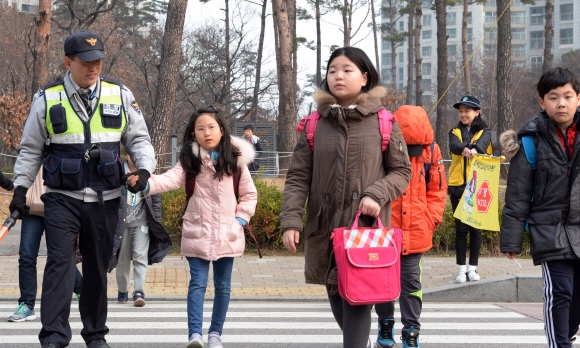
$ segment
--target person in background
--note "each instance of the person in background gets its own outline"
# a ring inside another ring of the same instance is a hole
[[[473,96],[464,96],[452,106],[458,110],[459,124],[449,132],[449,147],[451,152],[452,162],[449,170],[448,189],[453,211],[455,211],[460,202],[463,198],[468,176],[467,174],[474,154],[492,154],[491,131],[480,115],[481,109],[479,100]],[[466,281],[479,281],[481,276],[476,272],[482,240],[480,230],[468,225],[455,217],[456,241],[455,239],[456,260],[459,270],[456,280],[460,284]],[[469,267],[466,266],[467,238],[469,232],[470,239]]]
[[[305,256],[305,283],[325,285],[333,314],[338,325],[343,332],[343,348],[370,348],[371,305],[351,305],[338,294],[336,265],[331,237],[333,229],[343,226],[351,226],[358,210],[363,210],[358,226],[372,226],[378,216],[386,227],[391,224],[391,203],[404,192],[411,178],[411,170],[406,144],[398,124],[393,122],[388,147],[382,152],[382,138],[379,126],[378,112],[386,107],[382,104],[387,97],[387,90],[380,85],[379,75],[365,52],[355,47],[343,47],[334,51],[328,61],[326,76],[314,97],[321,116],[317,124],[313,149],[309,146],[306,130],[300,134],[291,161],[285,183],[280,221],[283,242],[288,251],[295,252],[303,231]],[[306,223],[302,220],[306,201]]]
[[[110,272],[116,267],[116,277],[118,288],[118,302],[123,304],[128,302],[129,280],[131,261],[133,264],[134,290],[132,294],[132,299],[135,307],[141,307],[145,305],[145,282],[147,270],[147,265],[161,262],[171,249],[172,243],[169,235],[162,224],[162,203],[160,194],[145,196],[143,192],[134,193],[125,189],[119,209],[119,222],[114,242],[113,255],[108,271]],[[137,170],[129,155],[125,153],[125,172],[133,172]]]
[[[141,180],[129,189],[134,193],[145,189],[149,174],[156,168],[156,158],[144,118],[131,91],[119,81],[99,76],[106,56],[102,37],[96,33],[83,31],[71,34],[64,42],[64,65],[68,70],[63,80],[54,81],[41,89],[34,96],[30,112],[25,124],[19,153],[14,168],[14,194],[10,206],[11,213],[17,210],[24,216],[26,209],[26,194],[42,164],[43,177],[47,190],[42,197],[47,213],[44,218],[47,247],[47,260],[43,278],[41,301],[41,316],[42,328],[38,337],[43,348],[63,348],[70,344],[72,333],[69,321],[71,303],[69,297],[74,287],[76,242],[78,237],[83,260],[82,265],[83,281],[79,309],[83,327],[80,333],[88,348],[108,348],[105,338],[109,331],[107,325],[107,267],[112,256],[114,235],[118,221],[120,197],[125,188],[122,181],[122,164],[119,147],[122,143],[135,162]]]
[[[401,315],[403,348],[420,347],[419,333],[421,328],[419,320],[422,310],[422,254],[431,249],[433,235],[437,227],[442,221],[446,203],[447,185],[441,151],[438,144],[434,142],[434,133],[427,114],[423,108],[419,106],[402,105],[394,114],[401,128],[411,162],[412,178],[410,184],[400,197],[392,203],[391,227],[404,230],[401,252],[401,291],[399,302]],[[378,334],[376,348],[391,348],[395,346],[394,324],[395,301],[375,305],[375,310],[378,315]]]
[[[254,147],[255,153],[255,158],[248,166],[250,172],[255,173],[259,172],[260,166],[259,162],[257,158],[261,157],[262,151],[263,151],[260,142],[260,138],[254,135],[254,129],[252,125],[245,125],[244,128],[244,139]]]
[[[18,305],[15,311],[8,319],[9,322],[21,322],[35,320],[36,316],[34,309],[37,292],[37,262],[40,246],[42,236],[45,230],[44,221],[44,205],[40,197],[46,190],[42,178],[42,171],[39,171],[33,184],[27,193],[26,198],[29,209],[29,213],[22,217],[19,252],[19,284],[20,296],[18,300]],[[75,279],[73,291],[79,301],[82,287],[82,276],[76,265]]]

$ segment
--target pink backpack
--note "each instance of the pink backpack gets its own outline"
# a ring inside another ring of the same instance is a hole
[[[389,111],[385,109],[381,109],[378,113],[378,117],[379,121],[380,131],[382,138],[382,152],[386,151],[390,140],[390,136],[392,128],[392,122],[396,122],[396,118]],[[318,111],[315,111],[300,121],[296,129],[297,132],[301,133],[306,128],[306,135],[308,143],[312,151],[314,150],[314,137],[317,125],[318,122],[321,116]]]

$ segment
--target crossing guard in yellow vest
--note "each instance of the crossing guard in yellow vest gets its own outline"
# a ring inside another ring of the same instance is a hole
[[[130,191],[138,192],[145,189],[147,180],[156,165],[154,152],[143,116],[133,95],[121,82],[101,77],[102,60],[106,58],[102,39],[98,34],[90,32],[78,32],[69,36],[64,43],[64,64],[68,70],[63,80],[53,82],[35,94],[20,146],[21,150],[15,165],[15,191],[10,207],[11,212],[17,210],[25,214],[25,195],[43,163],[43,180],[48,190],[42,197],[46,212],[44,220],[47,244],[47,261],[43,277],[41,311],[42,328],[38,337],[42,347],[67,347],[72,339],[69,317],[74,277],[76,238],[80,236],[80,250],[83,256],[82,269],[84,276],[79,306],[83,328],[80,333],[89,348],[108,348],[105,338],[107,332],[107,267],[113,251],[113,239],[117,225],[120,197],[124,188],[122,163],[119,150],[121,143],[134,161],[140,180]]]

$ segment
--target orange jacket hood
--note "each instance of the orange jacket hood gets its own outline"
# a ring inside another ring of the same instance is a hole
[[[409,145],[424,145],[431,144],[434,139],[434,133],[426,111],[421,106],[402,105],[394,114],[400,126],[405,142]]]

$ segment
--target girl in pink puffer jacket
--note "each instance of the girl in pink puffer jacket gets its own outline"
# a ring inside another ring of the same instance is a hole
[[[152,175],[149,180],[149,194],[165,192],[177,189],[186,185],[186,180],[195,177],[195,186],[183,217],[181,254],[188,258],[191,276],[188,294],[188,317],[189,339],[188,348],[203,348],[202,332],[203,306],[208,278],[209,264],[213,262],[215,293],[212,316],[208,339],[209,347],[222,347],[221,336],[230,298],[231,279],[234,257],[243,255],[245,244],[243,227],[254,214],[257,201],[257,192],[247,166],[254,160],[254,151],[252,145],[239,138],[230,136],[222,116],[215,107],[200,109],[191,118],[186,128],[178,163],[172,169],[161,175]],[[234,192],[234,176],[240,172],[238,189],[239,201]],[[136,178],[129,178],[127,183],[131,184]]]

